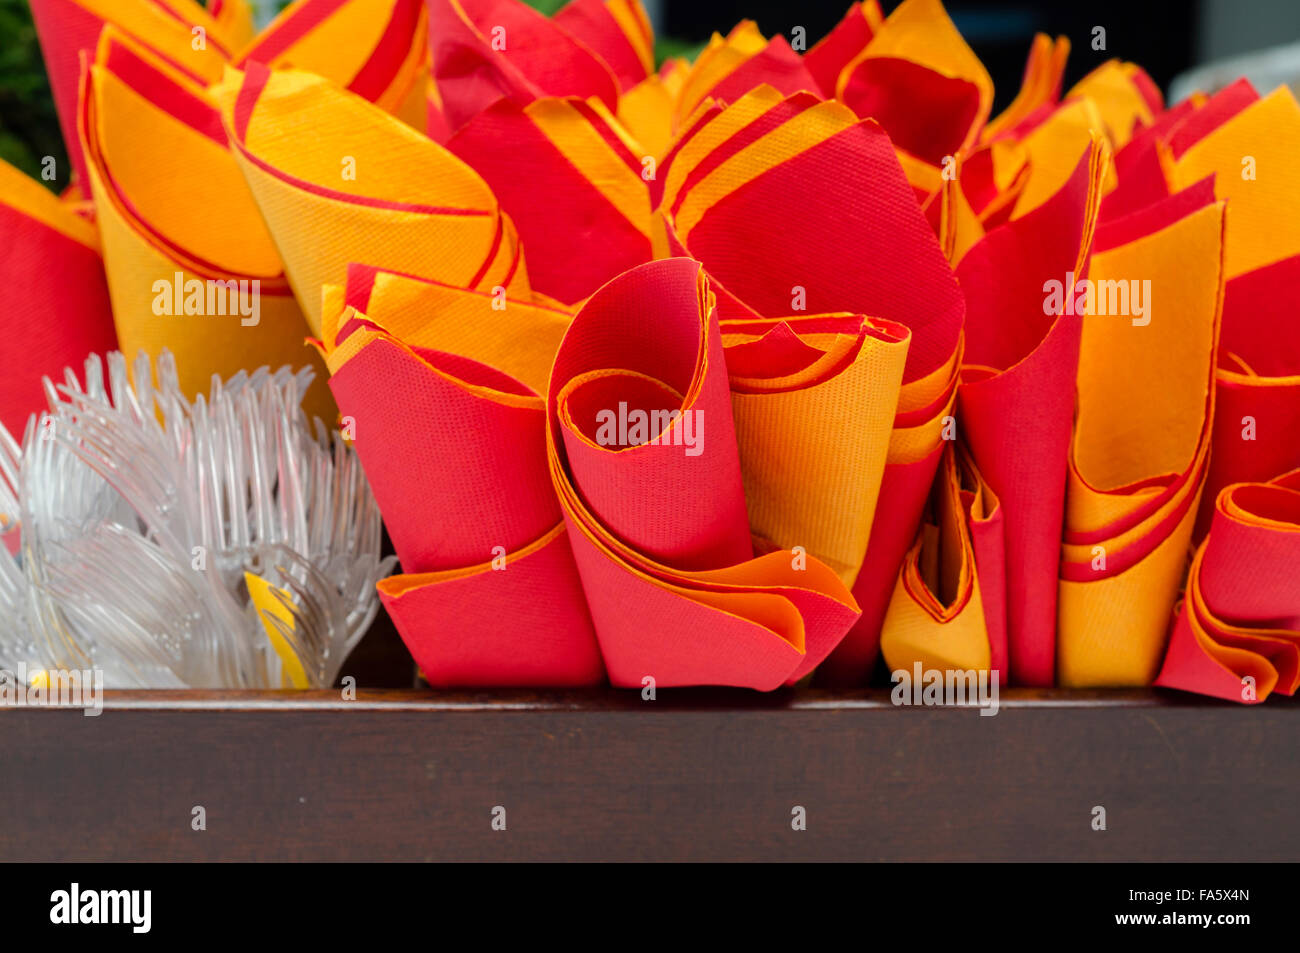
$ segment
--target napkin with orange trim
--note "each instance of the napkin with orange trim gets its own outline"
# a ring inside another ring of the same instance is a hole
[[[248,20],[235,9],[220,19],[193,0],[29,0],[67,149],[79,182],[87,189],[87,172],[78,134],[78,106],[84,59],[94,60],[104,26],[109,25],[149,50],[196,85],[203,85],[218,80],[238,41],[246,35]]]
[[[0,378],[0,424],[20,439],[30,415],[47,409],[41,378],[61,379],[64,367],[79,367],[89,353],[112,351],[116,344],[96,229],[64,201],[14,167],[0,161],[0,229],[6,237],[0,255],[0,282],[10,293],[0,318],[0,334],[7,352],[21,356],[23,371],[10,367]]]
[[[231,65],[242,70],[254,62],[274,69],[291,68],[307,71],[328,79],[423,131],[426,122],[427,18],[423,0],[296,0],[233,57]]]
[[[875,0],[859,3],[813,48],[745,22],[712,38],[695,60],[655,63],[650,22],[636,0],[576,0],[551,19],[514,0],[298,0],[259,35],[238,0],[205,10],[186,0],[40,0],[36,14],[80,174],[72,192],[101,234],[109,286],[123,346],[189,348],[195,374],[287,361],[308,332],[326,360],[343,427],[369,473],[405,573],[381,584],[381,597],[429,681],[439,685],[724,684],[769,689],[818,673],[825,684],[862,685],[876,664],[991,670],[1019,685],[1165,684],[1250,701],[1296,687],[1295,614],[1262,569],[1258,591],[1243,584],[1249,539],[1290,566],[1300,360],[1286,304],[1300,258],[1299,191],[1277,171],[1300,143],[1300,106],[1285,88],[1262,97],[1245,82],[1169,107],[1138,65],[1107,60],[1063,93],[1067,39],[1035,36],[1017,97],[994,117],[992,82],[937,0],[905,0],[886,18]],[[148,315],[144,279],[163,269],[187,282],[262,281],[262,337]]]
[[[1193,557],[1186,593],[1156,684],[1248,703],[1262,702],[1274,691],[1293,696],[1300,681],[1300,590],[1296,585],[1295,567],[1300,560],[1300,469],[1265,483],[1238,483],[1223,489],[1216,500],[1210,532]]]
[[[1225,282],[1221,336],[1216,368],[1216,409],[1208,475],[1198,521],[1198,537],[1209,530],[1218,493],[1228,485],[1241,482],[1266,482],[1300,465],[1300,352],[1300,341],[1290,307],[1292,282],[1300,272],[1300,196],[1288,176],[1279,173],[1300,143],[1300,105],[1290,90],[1283,86],[1262,98],[1244,79],[1189,110],[1154,144],[1168,191],[1184,190],[1213,176],[1213,196],[1229,203],[1223,250]]]
[[[627,81],[649,75],[652,66],[644,51],[651,41],[649,23],[635,0],[627,3],[582,0],[578,11],[552,19],[518,0],[427,0],[432,79],[429,89],[428,129],[439,142],[459,130],[468,120],[503,98],[521,106],[543,97],[573,97],[598,101],[611,110],[617,106],[621,76]],[[579,32],[588,42],[566,27]]]
[[[1062,552],[1058,642],[1060,683],[1067,686],[1144,685],[1154,679],[1162,658],[1172,606],[1182,580],[1197,505],[1204,482],[1214,410],[1214,358],[1219,332],[1224,209],[1209,190],[1193,188],[1098,229],[1091,273],[1092,313],[1085,317],[1078,372],[1078,418],[1069,455],[1068,498]]]
[[[1051,281],[1063,285],[1089,273],[1094,228],[1108,155],[1104,142],[1093,138],[1076,157],[1073,175],[1052,198],[1023,217],[992,230],[966,253],[956,268],[967,300],[966,348],[959,391],[958,424],[985,479],[1001,501],[1006,548],[1006,587],[1015,596],[1008,602],[1006,621],[1009,675],[1018,684],[1049,686],[1055,681],[1056,594],[1067,453],[1075,407],[1074,379],[1084,319],[1074,307],[1074,296],[1044,294]]]
[[[881,652],[891,671],[935,670],[988,671],[996,674],[1000,684],[1006,684],[1008,649],[1006,631],[1007,570],[1002,508],[965,448],[951,443],[945,449],[922,527],[902,563],[883,626]]]
[[[676,257],[639,266],[604,286],[576,315],[556,355],[547,396],[547,445],[551,470],[609,679],[617,687],[717,684],[768,690],[798,681],[826,657],[857,618],[857,607],[847,586],[815,556],[778,549],[759,556],[751,536],[717,306],[711,281],[697,262]]]
[[[729,320],[721,324],[750,526],[754,535],[785,550],[798,548],[824,562],[850,587],[856,579],[865,557],[891,437],[898,392],[910,342],[910,330],[895,322],[850,313]]]
[[[273,70],[252,62],[244,73],[232,70],[214,91],[235,155],[269,232],[284,259],[285,270],[313,334],[321,333],[321,292],[325,284],[343,284],[349,263],[369,264],[470,289],[513,294],[528,287],[518,235],[483,179],[462,161],[377,106],[313,74],[296,70]]]
[[[788,98],[764,85],[731,104],[703,107],[671,148],[660,170],[660,210],[665,220],[670,248],[698,259],[709,276],[724,322],[841,311],[904,324],[911,335],[895,402],[893,428],[883,459],[853,462],[865,470],[856,478],[879,489],[866,552],[853,560],[860,569],[852,583],[863,618],[823,667],[823,673],[842,681],[863,681],[874,663],[881,624],[902,555],[912,542],[939,458],[944,418],[952,416],[964,301],[935,234],[923,216],[887,136],[873,120],[861,120],[843,105],[803,93]],[[805,193],[808,180],[825,183],[789,215],[787,196]],[[859,170],[848,178],[831,171],[843,168]],[[855,518],[845,513],[828,520]]]
[[[547,464],[544,397],[550,364],[573,315],[545,305],[514,301],[504,307],[491,295],[356,264],[348,268],[344,285],[325,287],[323,344],[346,435],[353,441],[392,537],[404,573],[380,582],[380,597],[427,681],[435,685],[585,685],[603,680],[604,671]]]
[[[1053,683],[1056,564],[1063,492],[1061,455],[1068,439],[1073,408],[1072,391],[1068,384],[1077,356],[1078,318],[1059,305],[1044,305],[1038,279],[1059,269],[1085,271],[1105,154],[1095,141],[1079,159],[1074,176],[1052,201],[1023,220],[1001,226],[962,251],[952,248],[968,306],[959,406],[942,435],[952,441],[960,432],[968,445],[957,458],[949,445],[936,481],[929,515],[903,561],[883,626],[882,643],[890,669],[928,667],[937,659],[965,660],[964,669],[992,669],[1025,685]]]
[[[129,362],[141,351],[157,355],[164,347],[176,354],[183,389],[190,395],[205,392],[214,373],[224,378],[260,366],[302,365],[316,359],[303,342],[308,330],[297,302],[283,276],[283,266],[271,235],[228,147],[219,111],[205,89],[111,25],[105,29],[84,83],[81,124],[82,145],[104,253],[119,342]],[[331,420],[335,417],[321,371],[305,399],[309,413]]]
[[[599,100],[543,98],[521,106],[505,98],[472,118],[446,141],[447,149],[480,174],[513,223],[528,253],[527,272],[531,288],[569,305],[584,300],[612,277],[655,257],[656,244],[663,248],[662,227],[652,215],[650,192],[643,175],[642,150]]]

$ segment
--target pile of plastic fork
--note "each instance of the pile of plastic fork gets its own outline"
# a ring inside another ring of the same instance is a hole
[[[280,688],[329,686],[379,609],[374,583],[391,572],[397,557],[381,558],[381,518],[356,456],[337,432],[307,418],[299,405],[313,372],[261,369],[222,382],[214,377],[210,395],[189,402],[180,390],[173,357],[165,350],[158,360],[156,382],[148,355],[140,355],[131,376],[121,353],[107,355],[107,376],[97,355],[86,360],[84,387],[69,368],[61,385],[45,380],[50,413],[30,419],[20,447],[0,425],[0,563],[0,670],[102,670],[106,687]]]

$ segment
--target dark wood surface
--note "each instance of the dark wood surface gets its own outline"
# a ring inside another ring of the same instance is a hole
[[[1283,698],[1252,709],[1158,691],[1073,692],[1004,691],[995,718],[964,708],[894,708],[886,691],[820,692],[661,691],[653,703],[634,692],[441,692],[410,690],[365,690],[349,702],[337,691],[290,693],[110,692],[98,718],[67,710],[0,709],[0,860],[1295,860],[1300,851],[1295,795],[1300,786],[1300,706]],[[807,809],[807,830],[790,829],[794,806]],[[492,809],[505,806],[507,830],[491,830]],[[195,805],[205,807],[207,830],[190,829]],[[1092,810],[1104,806],[1108,830],[1092,830]]]

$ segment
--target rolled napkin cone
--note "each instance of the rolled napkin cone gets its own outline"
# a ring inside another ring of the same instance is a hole
[[[556,356],[548,394],[548,447],[552,473],[610,681],[616,686],[736,685],[767,691],[799,680],[832,650],[858,615],[852,596],[831,570],[812,556],[777,550],[755,558],[747,522],[741,472],[714,296],[698,262],[669,258],[634,268],[599,290],[575,317]]]
[[[296,70],[271,71],[253,62],[243,74],[232,70],[212,94],[220,103],[227,134],[314,336],[321,334],[321,297],[323,285],[344,283],[349,262],[371,264],[464,288],[486,290],[499,287],[514,297],[528,289],[522,250],[514,229],[481,177],[455,156],[378,107],[314,75]]]
[[[323,297],[330,384],[340,404],[344,434],[353,439],[405,572],[380,582],[380,597],[427,681],[435,685],[585,686],[602,681],[604,672],[557,501],[551,486],[545,439],[544,390],[551,361],[570,314],[518,301],[497,310],[496,297],[354,264],[343,288],[327,288]]]
[[[860,116],[878,121],[899,151],[933,168],[941,167],[945,160],[975,145],[993,104],[993,83],[984,67],[952,23],[939,0],[904,0],[875,32],[868,46],[839,73],[834,94]]]
[[[964,256],[957,269],[967,300],[966,350],[959,394],[961,430],[981,473],[1003,504],[1008,601],[1007,630],[1010,678],[1018,685],[1051,686],[1055,679],[1056,604],[1067,456],[1075,406],[1075,384],[1082,317],[1064,299],[1064,284],[1088,271],[1102,178],[1109,157],[1104,142],[1097,137],[1075,159],[1075,171],[1061,192],[1029,214],[991,231]],[[1049,290],[1053,281],[1062,286],[1054,300]]]
[[[1287,287],[1295,276],[1300,255],[1272,260],[1288,239],[1273,226],[1272,214],[1287,197],[1273,196],[1260,203],[1257,192],[1234,183],[1253,185],[1261,118],[1266,115],[1283,141],[1295,133],[1295,110],[1285,95],[1274,93],[1266,104],[1248,81],[1242,78],[1209,97],[1197,94],[1156,116],[1149,126],[1138,129],[1116,156],[1118,187],[1104,199],[1102,214],[1104,227],[1148,208],[1173,208],[1194,200],[1202,204],[1215,196],[1232,201],[1231,227],[1225,231],[1225,241],[1245,254],[1246,270],[1227,280],[1224,291],[1221,337],[1216,369],[1214,431],[1205,486],[1201,496],[1193,539],[1202,540],[1209,529],[1220,490],[1237,482],[1263,482],[1300,465],[1300,450],[1290,436],[1300,425],[1300,340],[1293,332]],[[1250,242],[1263,229],[1283,237],[1281,244]],[[1158,205],[1176,192],[1182,197],[1177,203]]]
[[[1300,107],[1285,86],[1262,98],[1244,78],[1186,110],[1150,146],[1171,191],[1212,180],[1215,197],[1229,201],[1229,225],[1225,233],[1225,285],[1221,341],[1216,379],[1216,409],[1210,467],[1196,525],[1196,537],[1201,540],[1212,524],[1219,492],[1237,482],[1264,482],[1300,466],[1300,446],[1293,437],[1300,425],[1300,339],[1292,313],[1290,283],[1300,276],[1300,232],[1294,227],[1296,195],[1283,183],[1256,170],[1274,167],[1300,137]]]
[[[863,612],[859,621],[817,675],[822,684],[833,687],[857,686],[866,681],[876,663],[883,624],[898,577],[898,570],[918,534],[926,501],[930,493],[945,444],[956,435],[955,415],[960,347],[949,363],[924,378],[902,386],[899,399],[900,409],[895,418],[866,554],[852,591]]]
[[[857,577],[865,556],[886,461],[910,333],[902,324],[854,315],[813,315],[723,322],[722,329],[749,520],[754,534],[786,550],[799,546],[832,568],[848,587]]]
[[[1224,203],[1216,202],[1207,184],[1177,194],[1098,230],[1090,275],[1092,308],[1085,317],[1078,376],[1079,412],[1069,456],[1067,509],[1061,563],[1057,672],[1062,686],[1147,685],[1156,677],[1164,655],[1173,608],[1184,576],[1198,500],[1205,481],[1215,407],[1214,378],[1223,285]]]
[[[1300,281],[1300,256],[1294,256],[1236,277],[1225,284],[1221,340],[1216,377],[1216,408],[1209,472],[1198,521],[1198,539],[1209,529],[1220,490],[1236,482],[1265,482],[1274,474],[1300,469],[1300,357],[1300,322],[1294,320],[1294,289]]]
[[[1265,483],[1237,484],[1224,488],[1217,498],[1211,531],[1194,556],[1185,596],[1156,684],[1245,703],[1263,702],[1273,690],[1292,696],[1300,682],[1300,589],[1296,587],[1295,568],[1300,562],[1300,469]]]
[[[956,278],[903,173],[888,137],[874,121],[857,119],[844,105],[801,93],[785,99],[771,87],[760,87],[730,105],[703,107],[661,164],[658,182],[670,248],[701,260],[717,295],[720,315],[727,321],[788,315],[803,308],[814,313],[845,311],[905,325],[911,332],[894,425],[865,560],[853,588],[863,616],[822,669],[821,676],[844,685],[863,682],[875,661],[881,623],[903,554],[913,541],[938,461],[943,428],[955,395],[964,300]],[[827,185],[790,215],[787,200],[809,180]],[[851,177],[836,173],[847,165],[860,172]]]
[[[215,18],[200,4],[190,0],[31,0],[31,9],[68,154],[83,190],[90,189],[78,131],[78,106],[83,59],[93,60],[104,26],[111,25],[144,45],[199,86],[219,80],[241,33],[241,28]]]
[[[695,124],[682,133],[660,169],[661,211],[667,221],[670,245],[702,261],[716,292],[722,319],[783,316],[802,309],[811,313],[846,311],[905,324],[912,333],[903,383],[915,382],[950,364],[959,340],[965,305],[957,282],[905,179],[889,139],[874,121],[860,120],[841,104],[801,93],[786,99],[770,87],[760,87],[731,105],[703,110]],[[787,200],[809,179],[827,184],[791,215]],[[847,164],[858,171],[853,177],[835,173]]]
[[[855,582],[854,594],[863,611],[859,622],[821,669],[821,678],[840,683],[861,683],[874,663],[881,623],[901,558],[913,539],[938,458],[940,432],[954,396],[963,302],[955,278],[907,183],[888,139],[874,122],[857,120],[845,107],[802,94],[787,99],[764,86],[729,106],[706,108],[672,148],[661,169],[662,201],[670,245],[702,260],[717,291],[721,313],[728,319],[787,314],[794,308],[849,310],[907,324],[911,336],[895,424],[863,568]],[[795,217],[780,215],[782,198],[809,176],[825,178],[818,166],[847,161],[872,173],[846,180],[830,177],[838,186]],[[771,227],[755,232],[753,223],[772,218]],[[865,268],[859,249],[874,250]],[[733,253],[742,244],[749,250],[744,257]]]
[[[545,389],[551,360],[572,315],[516,301],[497,311],[492,295],[441,285],[366,266],[351,266],[343,296],[326,307],[341,316],[328,322],[324,345],[331,371],[330,386],[339,400],[346,434],[349,427],[405,572],[449,570],[477,563],[498,544],[509,553],[539,538],[560,522],[561,513],[550,484],[538,388]]]
[[[945,447],[929,510],[915,543],[905,557],[885,619],[880,648],[890,671],[911,671],[918,662],[923,670],[997,671],[1000,683],[1005,681],[1004,580],[1004,555],[1001,536],[1002,516],[998,501],[964,451],[956,451],[951,443]]]
[[[834,98],[840,74],[868,45],[880,29],[884,19],[878,0],[861,0],[852,5],[836,26],[803,55],[804,65],[817,83],[817,91],[825,98]]]
[[[295,68],[320,75],[423,131],[426,123],[427,21],[423,0],[298,0],[284,9],[252,42],[242,46],[231,64],[241,70],[254,61],[271,68]]]
[[[17,439],[21,439],[29,417],[48,408],[41,378],[61,379],[65,368],[80,366],[89,354],[114,351],[116,342],[96,228],[41,184],[7,163],[0,162],[0,230],[7,237],[0,255],[0,278],[11,294],[0,319],[0,332],[7,353],[22,360],[22,372],[12,369],[0,376],[0,423]]]
[[[967,451],[962,448],[957,455],[957,477],[966,528],[970,534],[990,655],[989,669],[997,674],[1002,685],[1009,683],[1009,648],[1006,621],[1010,594],[1007,579],[1004,516],[999,499],[985,480]]]
[[[456,132],[475,115],[504,97],[521,106],[543,97],[598,99],[610,110],[616,109],[620,84],[611,67],[586,44],[568,32],[560,19],[553,20],[519,0],[427,0],[432,74],[429,129],[439,141]]]
[[[308,413],[332,422],[335,413],[318,356],[303,343],[308,329],[283,273],[283,263],[226,141],[218,110],[204,90],[114,27],[105,27],[93,65],[88,68],[82,105],[82,141],[100,229],[118,339],[129,364],[141,350],[156,355],[166,348],[176,356],[182,389],[191,396],[207,392],[212,375],[224,378],[255,367],[315,364],[319,372],[304,401]]]
[[[1300,193],[1287,176],[1265,174],[1257,170],[1283,168],[1300,146],[1300,104],[1285,85],[1263,98],[1252,100],[1253,88],[1240,86],[1186,119],[1172,131],[1164,153],[1172,192],[1185,189],[1213,175],[1215,197],[1230,200],[1232,224],[1225,237],[1225,273],[1228,280],[1300,253]]]

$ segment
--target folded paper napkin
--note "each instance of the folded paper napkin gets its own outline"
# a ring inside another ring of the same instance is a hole
[[[1017,96],[995,116],[992,80],[936,0],[904,0],[886,19],[875,0],[855,3],[827,37],[766,36],[749,20],[710,40],[695,58],[655,62],[651,24],[637,0],[574,0],[550,18],[515,0],[300,0],[257,35],[241,2],[204,9],[189,0],[32,0],[79,186],[62,202],[15,175],[0,177],[0,210],[24,224],[7,275],[32,290],[5,326],[50,367],[107,326],[100,258],[121,346],[183,353],[196,391],[209,374],[280,361],[323,362],[330,392],[314,395],[362,460],[404,572],[379,583],[380,596],[426,678],[435,685],[735,685],[767,690],[802,681],[861,686],[878,667],[993,671],[1005,685],[1085,687],[1158,684],[1250,702],[1299,682],[1300,339],[1292,289],[1300,275],[1300,190],[1285,169],[1300,143],[1300,106],[1286,87],[1262,96],[1244,81],[1169,107],[1140,67],[1113,59],[1063,90],[1068,39],[1035,36]],[[258,288],[258,322],[186,309],[189,284]],[[50,257],[85,276],[77,320],[48,332],[56,291],[30,276]],[[23,414],[40,389],[16,385],[12,414]]]
[[[437,685],[583,685],[601,681],[604,672],[560,508],[551,484],[545,444],[545,388],[551,360],[573,317],[569,312],[529,301],[515,301],[494,310],[495,296],[353,263],[342,286],[326,287],[323,344],[346,435],[352,439],[386,519],[404,573],[382,581],[379,594],[425,676]]]
[[[717,684],[769,689],[797,681],[826,657],[859,615],[848,587],[821,561],[780,550],[756,556],[748,525],[741,464],[715,298],[700,263],[679,257],[638,266],[603,287],[575,317],[556,354],[547,395],[547,445],[550,468],[610,681],[617,686]],[[641,422],[642,439],[630,436]]]
[[[53,374],[84,359],[86,354],[114,350],[115,338],[107,288],[104,278],[99,235],[93,224],[79,215],[72,204],[64,201],[14,167],[0,161],[0,224],[7,241],[0,253],[0,277],[12,293],[0,317],[0,331],[6,346],[38,373],[21,373],[13,367],[0,377],[0,425],[21,437],[29,417],[46,407],[40,372]]]
[[[1300,680],[1300,649],[1295,634],[1300,625],[1300,598],[1293,569],[1300,552],[1300,469],[1261,484],[1242,483],[1223,488],[1217,499],[1209,533],[1193,558],[1185,598],[1156,684],[1214,695],[1234,701],[1256,702],[1265,700],[1273,690],[1293,695]]]
[[[242,0],[222,0],[208,9],[188,0],[30,0],[79,192],[92,199],[119,343],[131,363],[138,354],[169,349],[176,355],[184,391],[192,397],[207,390],[213,374],[223,378],[260,365],[307,364],[318,360],[303,344],[308,329],[280,258],[227,136],[216,94],[227,69],[291,64],[312,71],[421,126],[425,97],[426,19],[421,0],[299,0],[255,38],[250,7]],[[336,415],[321,368],[304,404],[309,412],[332,420]],[[42,373],[61,373],[61,364],[80,363],[89,347],[69,359],[51,359],[38,367]],[[109,342],[96,344],[94,350],[111,350]]]
[[[176,355],[186,393],[202,393],[213,374],[224,377],[261,364],[305,363],[303,315],[283,275],[283,265],[226,140],[218,109],[205,90],[110,24],[103,29],[95,59],[84,77],[79,133],[100,234],[119,341],[128,359],[169,348]],[[332,419],[323,383],[315,383],[306,403],[310,413]]]

